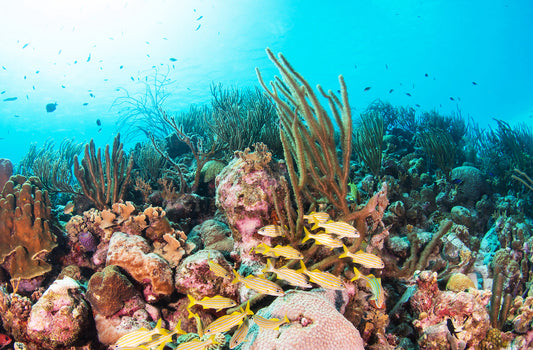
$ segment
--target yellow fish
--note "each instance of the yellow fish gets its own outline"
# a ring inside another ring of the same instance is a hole
[[[354,263],[360,264],[368,268],[376,268],[380,269],[384,267],[384,263],[381,258],[376,255],[369,253],[367,253],[361,250],[355,253],[351,253],[345,245],[343,245],[344,253],[338,256],[341,258],[347,257],[351,258]]]
[[[248,318],[244,318],[243,324],[242,322],[234,333],[230,341],[229,345],[230,349],[233,349],[245,340],[247,334],[249,329],[249,323]]]
[[[295,270],[284,267],[276,269],[270,260],[271,259],[267,259],[267,266],[262,271],[263,273],[268,272],[275,273],[278,279],[282,279],[286,281],[290,284],[294,286],[305,288],[313,287],[307,281],[307,277],[303,274]]]
[[[315,283],[326,289],[331,289],[342,290],[346,288],[340,278],[330,273],[321,271],[317,269],[310,271],[304,265],[303,261],[300,261],[301,267],[298,271],[304,273],[309,277],[310,281]]]
[[[330,215],[324,212],[311,212],[310,214],[302,216],[304,217],[302,218],[308,221],[311,221],[315,223],[324,223],[330,220],[332,220],[331,219]]]
[[[344,222],[336,222],[330,221],[332,222],[320,223],[315,223],[315,226],[313,226],[313,230],[319,227],[324,229],[326,233],[335,235],[341,238],[347,237],[348,238],[358,238],[359,234],[356,229],[356,228],[349,224]]]
[[[233,270],[235,275],[235,279],[231,282],[233,283],[242,282],[247,288],[252,289],[262,294],[272,295],[277,296],[283,296],[284,292],[282,288],[277,284],[271,281],[264,278],[258,277],[253,275],[249,275],[245,278],[239,275],[237,271]]]
[[[212,336],[205,340],[195,339],[192,340],[181,344],[175,349],[177,350],[202,350],[207,348],[212,345],[216,345],[219,343],[215,341],[215,335],[213,334]]]
[[[270,319],[265,318],[259,315],[254,315],[252,318],[253,320],[260,328],[272,330],[278,330],[281,325],[286,323],[290,323],[290,321],[287,317],[286,314],[283,319],[272,318]]]
[[[131,334],[127,334],[119,339],[115,345],[115,349],[119,350],[123,350],[128,349],[132,347],[136,347],[140,349],[146,349],[150,350],[154,349],[161,350],[165,347],[167,343],[173,342],[176,335],[188,334],[181,329],[181,319],[177,324],[173,331],[171,331],[161,328],[161,324],[159,319],[158,324],[154,329],[159,331],[156,333],[152,333],[149,339],[144,340],[139,342],[140,339],[137,339],[134,343],[133,338],[129,338],[127,345],[118,345],[121,344],[126,344],[126,342],[119,342],[122,338],[127,336]]]
[[[124,335],[120,337],[117,341],[114,346],[115,349],[121,349],[127,347],[133,347],[137,346],[142,343],[148,342],[155,336],[165,335],[171,332],[161,327],[162,319],[159,319],[156,325],[153,330],[149,330],[144,327],[137,330]]]
[[[260,254],[266,255],[270,253],[271,252],[276,256],[282,256],[288,259],[303,259],[303,256],[301,252],[290,246],[286,246],[276,245],[274,248],[270,247],[263,243],[262,243],[257,246],[262,250],[265,252]]]
[[[224,297],[218,295],[213,297],[205,297],[201,300],[196,300],[189,294],[187,294],[190,302],[187,308],[190,308],[195,305],[201,305],[205,309],[215,309],[217,312],[223,309],[235,306],[237,304],[234,300]]]
[[[244,311],[241,307],[241,312],[236,311],[229,315],[225,315],[220,317],[214,321],[205,329],[204,334],[208,335],[213,334],[225,332],[229,330],[235,326],[241,324],[248,315],[253,315],[253,313],[250,309],[248,302]]]
[[[385,296],[383,288],[381,284],[381,278],[377,278],[372,274],[368,275],[364,275],[354,266],[354,270],[355,276],[350,281],[354,281],[360,278],[366,280],[366,285],[371,291],[373,296],[369,299],[374,306],[379,309],[383,309],[385,306]]]
[[[218,263],[216,261],[212,260],[208,257],[208,264],[210,269],[216,276],[224,278],[230,278],[232,277],[230,272],[229,272],[223,267]]]
[[[310,239],[316,240],[315,241],[315,243],[320,245],[324,245],[332,249],[340,247],[344,246],[343,245],[342,241],[339,240],[326,233],[314,234],[311,233],[304,227],[305,236],[301,243],[303,243]]]
[[[257,232],[258,234],[269,237],[280,237],[284,236],[282,229],[282,227],[278,225],[269,225],[259,229]]]
[[[71,214],[73,211],[75,206],[73,201],[69,201],[65,206],[63,211],[65,215],[66,214]]]

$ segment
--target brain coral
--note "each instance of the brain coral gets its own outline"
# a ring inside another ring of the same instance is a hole
[[[336,350],[340,349],[347,350],[363,350],[364,346],[362,338],[356,328],[338,311],[333,303],[319,292],[315,291],[289,291],[282,297],[278,297],[270,306],[259,311],[259,315],[269,318],[275,317],[281,319],[286,315],[291,323],[283,325],[277,330],[271,330],[261,329],[255,324],[251,327],[247,336],[247,341],[243,343],[241,350],[304,350],[308,349],[319,350]]]

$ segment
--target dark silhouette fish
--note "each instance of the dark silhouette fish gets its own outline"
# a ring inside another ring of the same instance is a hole
[[[391,93],[395,90],[393,89],[391,89],[390,88],[389,93]]]
[[[89,54],[89,55],[86,62],[89,62],[91,58],[91,54]]]
[[[173,62],[177,61],[177,59],[173,57],[169,58],[169,60]]]
[[[456,100],[452,97],[450,97],[448,98],[452,101]]]
[[[202,24],[198,25],[196,29],[194,30],[197,31],[200,29],[201,25]]]
[[[203,18],[203,16],[201,16],[196,19],[197,20],[199,20]]]
[[[119,68],[119,69],[123,69],[123,65],[122,64]]]
[[[86,103],[83,103],[83,106],[87,106],[88,105],[87,101]]]
[[[7,90],[2,90],[4,91],[0,92],[0,94],[4,94],[6,91]]]
[[[23,45],[22,48],[22,49],[26,48],[29,44],[30,43],[27,43]]]
[[[411,97],[412,95],[410,93],[406,93],[407,96]]]
[[[99,127],[100,126],[102,125],[101,121],[102,120],[98,119],[97,118],[96,123]]]
[[[365,86],[364,91],[368,91],[372,88],[370,87],[366,87]]]
[[[47,113],[50,113],[55,111],[57,106],[57,103],[50,103],[46,105],[46,109]]]
[[[477,82],[473,81],[472,84],[474,85],[478,85]]]
[[[2,101],[14,101],[18,99],[18,97],[12,97],[8,98],[6,98]]]

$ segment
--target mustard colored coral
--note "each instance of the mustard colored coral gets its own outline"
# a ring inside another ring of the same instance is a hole
[[[0,262],[9,273],[12,280],[21,279],[30,279],[43,275],[51,270],[51,266],[46,261],[46,256],[57,246],[56,237],[50,230],[51,206],[47,191],[41,189],[42,185],[39,179],[35,177],[27,178],[21,175],[11,177],[5,185],[0,197]]]

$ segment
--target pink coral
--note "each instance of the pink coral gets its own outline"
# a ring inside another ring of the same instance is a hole
[[[145,299],[150,302],[155,301],[161,296],[167,296],[173,293],[174,288],[173,281],[173,272],[168,262],[160,256],[152,252],[152,247],[142,236],[130,235],[120,232],[115,232],[112,237],[109,243],[106,265],[114,264],[121,267],[125,270],[137,281],[144,284],[147,288],[145,290]]]
[[[281,319],[286,315],[291,323],[283,325],[277,330],[260,329],[256,324],[251,327],[247,337],[248,341],[242,344],[241,350],[267,349],[286,350],[305,350],[309,349],[320,350],[330,349],[357,350],[364,350],[363,341],[358,331],[336,308],[336,298],[334,303],[322,293],[315,291],[288,291],[285,296],[277,298],[270,306],[259,311],[259,315],[269,318],[275,317]]]
[[[208,258],[216,262],[230,272],[232,268],[221,253],[215,250],[202,250],[184,259],[179,266],[176,271],[175,283],[177,291],[184,294],[190,294],[196,299],[201,299],[206,296],[212,297],[218,294],[230,298],[235,298],[237,293],[237,285],[231,283],[231,278],[227,278],[217,277],[210,269],[208,262]]]
[[[447,328],[442,326],[450,319],[455,328],[465,330],[457,333],[458,341],[476,346],[485,336],[490,326],[490,321],[486,306],[490,299],[490,291],[470,290],[466,292],[439,291],[437,283],[436,274],[429,271],[422,271],[417,277],[418,291],[410,298],[410,303],[414,310],[419,313],[419,319],[412,322],[421,334],[419,344],[421,349],[433,349],[440,344],[448,344],[450,340]]]
[[[216,205],[226,215],[229,225],[232,230],[234,239],[243,254],[248,254],[249,249],[261,242],[265,238],[254,235],[259,228],[272,223],[271,214],[274,210],[274,196],[280,204],[287,195],[280,184],[281,172],[279,164],[271,162],[271,156],[264,146],[256,146],[256,151],[252,152],[248,149],[244,152],[236,153],[237,157],[226,166],[216,179]]]
[[[65,277],[54,282],[32,308],[27,326],[28,336],[34,343],[43,345],[40,348],[53,348],[72,345],[82,337],[88,333],[88,326],[92,323],[91,318],[90,307],[83,297],[83,289],[80,284],[70,277]]]

